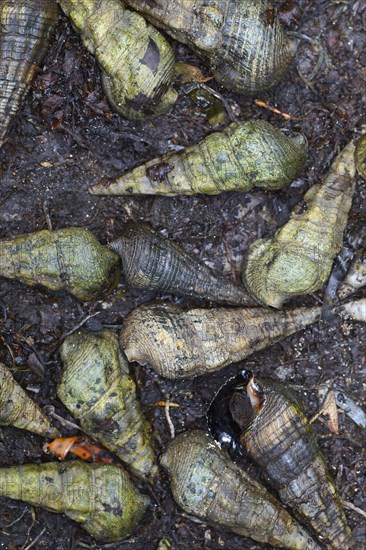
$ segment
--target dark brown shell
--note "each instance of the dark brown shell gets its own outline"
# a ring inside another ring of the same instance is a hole
[[[4,137],[13,119],[20,109],[30,86],[48,50],[52,33],[58,17],[58,8],[55,0],[1,0],[0,5],[1,28],[0,36],[0,147],[3,143]]]
[[[251,375],[246,383],[240,382],[233,390],[229,406],[234,420],[242,429],[241,442],[252,459],[261,466],[268,480],[277,490],[283,503],[291,507],[298,518],[312,528],[319,538],[332,548],[350,549],[354,547],[352,536],[342,507],[342,503],[328,469],[324,458],[318,446],[315,434],[302,409],[300,402],[278,383],[256,379]]]
[[[131,222],[126,225],[121,235],[116,239],[109,243],[109,247],[120,255],[122,262],[122,269],[126,282],[132,287],[150,290],[170,292],[175,294],[191,296],[208,300],[236,305],[253,305],[253,302],[244,289],[237,286],[224,276],[215,272],[195,257],[187,253],[175,243],[161,236],[146,224],[136,223]]]

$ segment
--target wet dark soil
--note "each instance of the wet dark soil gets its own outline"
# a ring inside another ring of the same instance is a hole
[[[132,197],[103,198],[89,195],[88,186],[164,152],[194,143],[212,131],[205,112],[186,95],[182,85],[176,105],[167,115],[145,123],[129,122],[111,110],[101,90],[100,73],[92,57],[86,52],[65,18],[61,17],[50,53],[0,154],[1,170],[0,207],[0,238],[6,238],[50,227],[56,229],[71,226],[87,227],[104,243],[117,236],[127,219],[144,220],[217,269],[237,281],[244,252],[256,238],[270,235],[287,220],[291,208],[300,201],[306,189],[324,176],[338,150],[361,133],[366,113],[366,6],[361,0],[299,1],[303,16],[289,28],[299,42],[295,62],[280,85],[258,98],[291,115],[291,121],[255,105],[253,96],[248,99],[219,88],[213,80],[208,84],[222,93],[239,120],[262,117],[277,126],[303,132],[309,140],[309,158],[302,176],[287,189],[276,193],[257,191],[244,194],[226,193],[216,197],[201,196],[176,198]],[[326,381],[339,386],[366,410],[366,326],[334,319],[330,324],[318,324],[212,376],[176,383],[162,379],[151,370],[132,365],[143,407],[154,426],[157,452],[162,450],[171,437],[164,409],[150,405],[167,397],[180,406],[169,410],[176,434],[190,427],[205,427],[205,412],[218,387],[241,367],[249,368],[263,376],[271,376],[297,388],[310,417],[319,410],[318,386]],[[61,365],[56,346],[63,336],[91,314],[84,327],[94,331],[106,326],[118,330],[129,311],[156,295],[126,288],[122,280],[118,290],[101,300],[82,304],[66,293],[55,293],[0,279],[0,359],[11,368],[17,380],[41,406],[52,405],[61,417],[72,419],[56,397],[56,385],[60,377]],[[0,509],[0,548],[21,549],[127,548],[132,550],[155,549],[163,537],[176,550],[190,549],[233,550],[264,548],[259,544],[210,527],[187,516],[173,503],[166,475],[162,472],[158,485],[150,490],[154,503],[143,523],[128,541],[104,546],[96,543],[79,526],[62,516],[3,498]],[[366,512],[365,436],[345,414],[340,414],[340,435],[331,434],[325,421],[317,420],[313,425],[343,500]],[[50,461],[42,450],[42,438],[5,426],[0,433],[0,465]],[[347,243],[360,243],[366,232],[366,182],[359,178],[345,238]],[[366,548],[366,520],[359,512],[346,510],[358,547]],[[172,41],[178,59],[205,68],[187,48]],[[293,301],[292,305],[320,303],[324,292]],[[171,296],[157,296],[180,304],[198,303]],[[73,434],[63,428],[64,436]]]

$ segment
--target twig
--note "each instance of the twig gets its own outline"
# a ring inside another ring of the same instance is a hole
[[[101,313],[101,311],[98,311],[88,315],[74,327],[69,331],[64,334],[60,339],[59,341],[61,341],[65,339],[68,336],[72,334],[78,330],[82,326],[91,318]]]
[[[363,510],[355,506],[353,503],[343,500],[342,503],[344,507],[358,513],[366,518],[366,512]]]
[[[166,398],[165,409],[165,414],[168,425],[170,430],[171,438],[174,439],[175,435],[175,430],[174,425],[170,417],[170,413],[169,411],[170,405],[169,401],[169,397],[167,394]]]
[[[53,230],[52,223],[49,212],[47,202],[43,200],[42,207],[45,217],[48,229],[51,231]]]
[[[28,550],[39,540],[46,530],[46,527],[44,527],[42,531],[39,534],[30,544],[26,546],[23,550]]]
[[[67,420],[55,413],[55,409],[53,405],[48,405],[44,407],[44,410],[48,416],[51,416],[59,421],[64,427],[69,428],[77,429],[79,431],[86,433],[81,427],[76,424],[72,422]]]

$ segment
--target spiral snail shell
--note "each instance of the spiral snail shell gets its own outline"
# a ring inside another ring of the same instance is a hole
[[[0,147],[3,143],[5,135],[10,126],[21,107],[25,97],[49,48],[51,38],[58,16],[58,9],[56,0],[0,0],[0,19],[1,23],[0,38],[1,63],[0,68]]]
[[[85,229],[76,227],[53,230],[45,230],[9,239],[0,240],[0,276],[18,280],[23,283],[32,286],[39,284],[53,290],[66,290],[80,300],[87,301],[117,286],[120,274],[120,262],[118,256],[106,247],[102,246],[92,233]]]
[[[280,81],[290,64],[296,48],[295,43],[289,40],[284,33],[272,0],[246,0],[242,2],[235,0],[178,0],[174,2],[167,0],[127,0],[127,4],[143,14],[151,23],[163,29],[174,38],[190,46],[199,55],[208,61],[217,81],[224,86],[239,93],[252,94],[273,86]]]
[[[244,470],[234,463],[212,438],[202,430],[193,430],[181,434],[171,441],[162,456],[161,463],[169,472],[171,480],[171,489],[176,502],[188,513],[199,517],[209,524],[261,542],[294,550],[307,550],[319,548],[302,526],[293,519],[274,497],[267,492],[264,487],[248,475]]]
[[[80,422],[82,428],[94,438],[98,439],[104,446],[112,451],[139,477],[153,479],[157,474],[157,468],[154,462],[154,451],[150,425],[144,417],[136,395],[136,386],[130,374],[127,362],[119,350],[117,337],[112,332],[104,331],[94,334],[83,331],[78,331],[65,338],[60,350],[63,367],[62,377],[57,389],[58,397]]]
[[[170,46],[161,34],[138,14],[126,9],[120,0],[59,0],[62,9],[71,19],[74,26],[80,34],[85,46],[96,58],[102,70],[103,88],[112,107],[124,116],[131,119],[143,119],[161,114],[170,108],[176,100],[177,94],[171,86],[174,67],[174,55]]]
[[[146,224],[128,222],[119,237],[108,244],[109,248],[118,253],[122,261],[122,269],[124,277],[128,285],[137,288],[159,291],[164,291],[209,300],[237,305],[252,305],[253,301],[244,289],[237,286],[224,276],[214,271],[195,257],[187,253],[177,244],[162,236]]]
[[[213,133],[200,142],[176,153],[169,153],[154,159],[111,181],[101,182],[92,186],[89,191],[94,194],[123,195],[135,194],[174,195],[191,195],[199,193],[216,194],[226,191],[248,191],[255,186],[271,190],[277,190],[291,183],[300,173],[304,165],[307,151],[307,140],[301,133],[289,137],[266,121],[253,120],[247,122],[233,123],[220,132]]]
[[[277,231],[273,239],[261,239],[254,242],[249,248],[243,266],[243,282],[250,293],[261,303],[278,308],[291,297],[311,293],[321,288],[329,277],[334,259],[341,248],[343,240],[343,233],[346,226],[354,189],[355,163],[354,157],[355,147],[351,141],[340,153],[333,162],[330,171],[322,183],[312,186],[304,196],[305,208],[301,214],[293,212],[289,221]]]
[[[91,535],[100,541],[107,542],[118,541],[130,535],[140,522],[150,501],[148,497],[142,494],[134,487],[127,474],[120,468],[111,464],[84,463],[77,461],[68,461],[62,464],[56,462],[37,464],[27,464],[0,469],[0,496],[23,501],[35,506],[39,506],[53,512],[63,513],[71,519],[79,523]]]
[[[318,446],[315,434],[304,413],[300,402],[282,385],[273,381],[258,379],[249,371],[243,370],[239,375],[228,381],[218,393],[208,414],[211,430],[214,436],[234,449],[242,447],[256,463],[260,465],[270,484],[277,490],[282,502],[291,507],[296,516],[315,531],[318,537],[331,548],[349,549],[354,547],[353,539],[342,507],[342,503],[329,472],[324,458]]]

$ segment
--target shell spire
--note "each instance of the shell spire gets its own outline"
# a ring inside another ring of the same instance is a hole
[[[52,426],[49,419],[42,411],[38,404],[31,399],[14,379],[10,371],[4,364],[0,363],[0,426],[12,425],[17,428],[26,430],[35,433],[44,437],[54,438],[60,435],[57,429]]]

